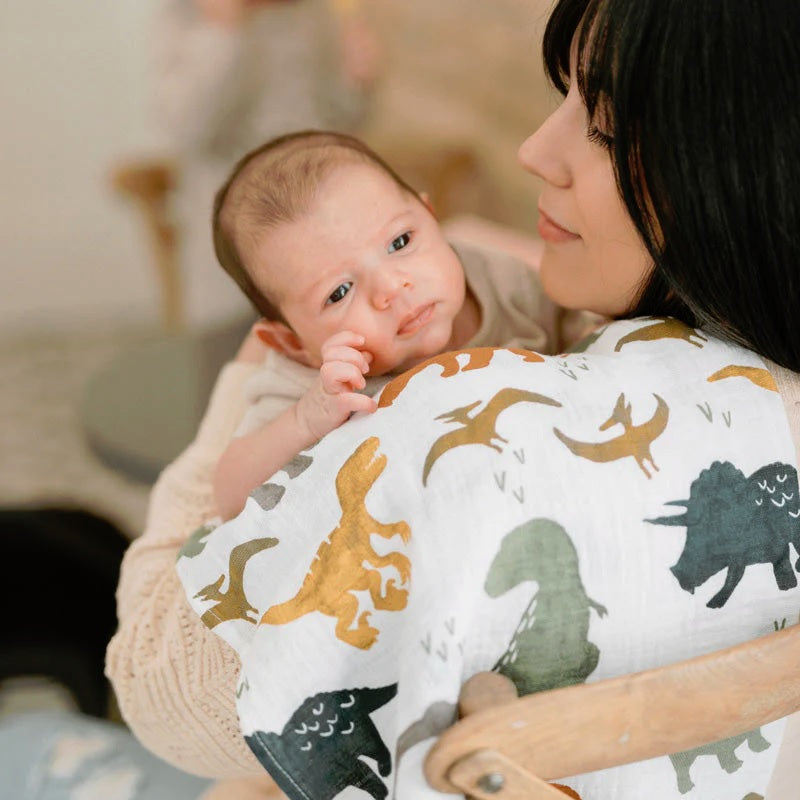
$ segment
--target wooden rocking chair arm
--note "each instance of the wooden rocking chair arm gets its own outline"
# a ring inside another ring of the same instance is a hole
[[[425,762],[425,774],[431,786],[443,792],[464,793],[465,787],[454,784],[452,770],[457,763],[480,752],[492,751],[546,781],[686,750],[751,730],[800,710],[800,625],[746,643],[666,666],[592,683],[541,692],[471,713],[444,732],[431,750]]]

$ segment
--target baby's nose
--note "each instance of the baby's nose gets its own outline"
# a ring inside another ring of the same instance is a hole
[[[406,288],[411,288],[412,284],[409,277],[397,271],[386,271],[380,275],[376,281],[373,296],[373,303],[377,309],[382,310],[389,308],[394,300],[401,291]]]

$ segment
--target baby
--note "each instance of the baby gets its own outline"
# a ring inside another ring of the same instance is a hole
[[[241,511],[249,493],[299,453],[357,412],[373,412],[377,405],[371,396],[389,379],[380,377],[401,372],[440,352],[480,346],[510,346],[547,351],[548,337],[540,322],[546,302],[532,267],[506,254],[448,242],[424,194],[420,195],[359,139],[333,132],[305,131],[276,138],[242,158],[216,196],[213,217],[214,239],[218,260],[264,317],[254,325],[255,334],[270,348],[263,366],[247,387],[250,409],[215,470],[214,490],[220,515],[227,520]]]

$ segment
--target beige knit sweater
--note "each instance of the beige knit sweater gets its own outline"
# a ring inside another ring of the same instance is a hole
[[[196,440],[161,476],[153,490],[146,531],[129,549],[123,563],[118,592],[119,629],[108,647],[106,672],[116,692],[122,715],[142,743],[167,761],[187,771],[219,779],[247,778],[251,780],[218,783],[207,798],[247,800],[270,796],[276,789],[247,747],[239,729],[233,694],[240,662],[232,649],[220,638],[205,628],[188,604],[174,568],[177,553],[186,538],[201,522],[215,514],[211,486],[213,468],[244,412],[243,383],[258,367],[234,362],[223,369]],[[795,444],[800,454],[800,376],[768,363],[786,405]]]

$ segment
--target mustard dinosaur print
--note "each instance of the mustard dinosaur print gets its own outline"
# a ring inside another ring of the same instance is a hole
[[[510,348],[482,347],[443,353],[426,360],[398,376],[385,386],[378,402],[378,408],[390,406],[399,394],[403,391],[410,380],[417,374],[433,364],[443,367],[439,377],[446,378],[461,372],[485,368],[490,362],[494,353],[500,350],[507,350],[517,355],[522,356],[524,361],[530,363],[543,362],[544,358],[540,354],[522,349]],[[461,367],[457,357],[462,354],[466,354],[469,358],[465,366]]]
[[[732,377],[743,377],[749,380],[757,386],[770,391],[777,392],[778,390],[773,377],[766,369],[747,366],[729,365],[717,371],[707,378],[707,382],[713,382]]]
[[[496,425],[499,414],[512,405],[522,402],[540,403],[561,408],[561,403],[546,396],[536,393],[514,388],[504,388],[499,391],[488,401],[483,409],[471,417],[469,413],[483,402],[479,400],[466,406],[454,409],[436,417],[436,419],[457,423],[461,426],[442,435],[433,444],[426,458],[423,471],[423,485],[426,485],[428,476],[436,460],[450,450],[459,446],[477,444],[484,445],[502,453],[502,449],[495,441],[507,443],[508,440],[496,433]]]
[[[674,318],[652,318],[658,320],[650,325],[639,328],[624,336],[618,341],[615,347],[615,352],[620,351],[623,346],[631,342],[644,341],[650,341],[662,339],[672,339],[683,340],[696,347],[703,348],[702,344],[692,340],[692,336],[702,342],[708,342],[707,338],[701,335],[697,330]]]
[[[257,611],[246,599],[243,588],[244,569],[249,559],[255,554],[278,544],[278,539],[269,537],[250,540],[235,547],[230,551],[228,573],[229,585],[225,592],[219,591],[226,577],[223,573],[217,581],[201,589],[194,597],[204,600],[216,600],[216,604],[202,614],[201,621],[210,629],[222,622],[236,619],[240,619],[253,623],[257,621],[250,616]]]
[[[645,423],[638,425],[633,424],[630,404],[626,402],[624,394],[620,394],[610,418],[598,427],[601,432],[617,424],[621,424],[624,430],[619,436],[603,442],[593,443],[577,441],[567,436],[554,427],[554,433],[575,455],[599,463],[609,462],[628,457],[633,457],[648,479],[652,477],[646,466],[648,461],[653,471],[659,471],[650,454],[650,445],[666,428],[669,416],[669,409],[664,400],[656,394],[657,407],[652,417]]]
[[[358,592],[369,592],[374,608],[378,610],[398,611],[406,607],[408,591],[397,587],[394,578],[389,578],[383,591],[381,568],[392,567],[399,573],[401,584],[407,584],[412,568],[407,557],[397,551],[380,556],[371,546],[370,537],[376,534],[388,540],[398,534],[405,543],[411,535],[407,522],[381,523],[371,516],[365,505],[366,495],[386,467],[386,455],[376,456],[380,440],[371,436],[358,447],[339,470],[336,480],[336,490],[342,512],[339,523],[319,547],[299,591],[292,599],[268,609],[261,618],[261,623],[275,625],[288,623],[314,611],[336,618],[335,635],[343,642],[362,649],[369,649],[377,639],[380,631],[368,623],[372,611],[364,610],[359,614]]]

